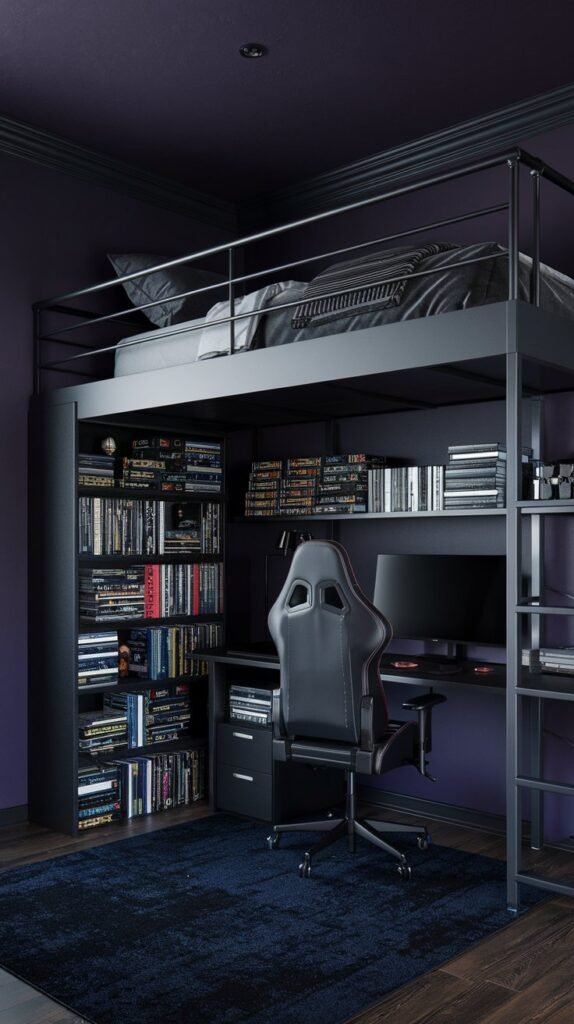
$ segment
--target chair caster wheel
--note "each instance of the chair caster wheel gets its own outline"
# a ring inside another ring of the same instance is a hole
[[[277,848],[279,844],[280,834],[278,833],[273,833],[268,836],[266,840],[268,848],[272,850]]]
[[[427,850],[429,847],[431,842],[431,838],[429,834],[417,837],[417,845],[420,850]]]
[[[299,866],[299,874],[301,878],[307,878],[311,877],[311,862],[309,858],[305,857],[305,859]]]
[[[405,880],[409,880],[411,877],[411,869],[409,865],[405,863],[401,863],[398,867],[397,871],[400,877]]]

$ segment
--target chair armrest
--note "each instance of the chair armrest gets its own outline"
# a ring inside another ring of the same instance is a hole
[[[422,775],[434,781],[433,777],[428,770],[427,766],[426,755],[432,748],[432,711],[433,707],[446,701],[446,696],[439,694],[428,692],[413,696],[413,697],[401,704],[404,709],[418,712],[418,728],[417,759],[416,766]]]
[[[373,696],[363,696],[361,702],[360,739],[360,749],[366,751],[372,752],[374,748],[373,718],[374,699]]]
[[[432,693],[424,693],[417,695],[402,703],[402,707],[407,710],[420,711],[434,707],[437,704],[445,702],[447,698],[444,695]]]

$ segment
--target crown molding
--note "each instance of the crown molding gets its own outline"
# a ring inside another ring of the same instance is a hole
[[[168,178],[153,174],[24,123],[0,116],[0,152],[70,174],[93,185],[109,188],[146,203],[158,206],[232,232],[247,231],[263,224],[280,223],[367,198],[386,188],[397,186],[415,177],[430,175],[455,162],[471,161],[495,150],[525,142],[528,138],[574,122],[574,84],[570,84],[390,149],[254,200],[236,204],[188,188]]]
[[[168,178],[152,174],[127,163],[110,157],[24,123],[0,116],[0,152],[72,175],[91,184],[114,190],[137,200],[162,207],[235,233],[237,229],[237,210],[235,205],[186,187]]]
[[[367,198],[387,188],[400,185],[415,177],[431,175],[454,163],[469,162],[486,154],[524,142],[531,137],[574,122],[574,83],[428,135],[302,182],[243,204],[240,210],[240,227],[242,231],[264,223],[280,223]]]

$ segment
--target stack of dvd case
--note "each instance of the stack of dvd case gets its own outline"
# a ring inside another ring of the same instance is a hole
[[[148,498],[116,498],[84,495],[79,498],[78,528],[79,532],[79,553],[91,555],[143,555],[187,553],[219,554],[221,548],[222,526],[221,506],[219,502],[198,500],[182,502],[165,501]]]
[[[223,486],[222,444],[218,441],[201,441],[178,437],[154,437],[133,439],[131,455],[122,458],[122,472],[121,485],[130,488],[154,489],[170,493],[193,493],[202,492],[221,493]]]
[[[543,671],[568,673],[569,674],[574,674],[574,647],[570,646],[560,646],[556,648],[543,648],[523,651],[522,660],[523,665],[535,669]]]
[[[344,514],[367,511],[368,473],[371,468],[384,465],[387,457],[370,455],[362,453],[336,455],[291,457],[285,460],[271,460],[252,463],[245,501],[245,515],[267,517],[277,515],[286,516],[332,514]]]
[[[110,685],[116,685],[118,681],[118,665],[119,643],[117,630],[107,632],[94,632],[79,634],[78,641],[78,685],[82,687]]]
[[[119,770],[117,766],[103,764],[99,765],[91,764],[80,767],[78,771],[78,829],[81,831],[113,822],[121,816],[121,798]]]
[[[344,514],[367,511],[368,475],[370,468],[383,463],[382,457],[370,456],[364,453],[341,455],[327,455],[322,458],[320,475],[317,486],[317,500],[315,512],[322,514]]]
[[[241,720],[252,724],[269,725],[272,719],[272,689],[232,683],[229,690],[229,720]]]
[[[370,469],[368,475],[368,511],[373,512],[404,512],[435,511],[443,509],[443,500],[445,467],[441,465],[413,466],[386,466]]]
[[[79,574],[79,586],[80,616],[86,620],[98,622],[144,617],[144,566],[128,567],[81,568]]]
[[[189,733],[191,718],[191,701],[189,683],[181,683],[161,688],[135,692],[117,691],[104,695],[104,709],[110,714],[125,713],[127,725],[127,745],[129,749],[178,740]]]
[[[448,462],[445,472],[445,481],[444,504],[445,509],[483,508],[503,508],[506,502],[506,473],[507,457],[506,446],[499,442],[448,446]],[[528,463],[532,456],[531,448],[522,448],[522,463]]]
[[[105,709],[100,711],[86,712],[80,712],[78,716],[79,732],[79,753],[94,756],[112,753],[118,748],[128,747],[128,729],[127,714],[122,710],[117,711]]]
[[[320,456],[302,456],[289,458],[283,463],[283,474],[279,484],[278,513],[286,515],[313,515],[317,498],[317,491],[321,468],[322,460]]]
[[[208,662],[195,656],[197,651],[220,646],[223,640],[223,629],[221,623],[211,622],[174,626],[164,626],[130,630],[127,634],[126,644],[128,657],[128,675],[156,681],[181,676],[206,676],[208,668]]]
[[[252,517],[264,517],[278,514],[279,508],[279,492],[283,465],[282,460],[264,460],[252,462],[248,482],[248,487],[245,497],[245,515]]]
[[[115,483],[115,457],[103,454],[78,453],[78,482],[79,486],[91,487],[113,487]]]
[[[127,819],[177,806],[186,805],[204,798],[206,793],[206,758],[204,749],[200,747],[190,749],[141,755],[132,755],[114,759],[109,764],[119,773],[121,797],[121,815]]]

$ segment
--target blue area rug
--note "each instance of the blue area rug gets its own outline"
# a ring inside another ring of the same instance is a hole
[[[354,856],[342,841],[315,863],[311,879],[299,879],[297,867],[306,836],[283,836],[278,850],[266,849],[266,827],[218,815],[0,874],[0,963],[14,973],[98,1024],[340,1024],[394,989],[454,956],[511,921],[505,905],[505,867],[495,860],[432,845],[428,852],[408,849],[414,877],[406,883],[398,877],[396,863],[360,839]],[[409,837],[400,837],[406,850]]]

